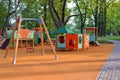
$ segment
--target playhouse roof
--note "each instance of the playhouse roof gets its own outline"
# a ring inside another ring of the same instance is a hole
[[[65,27],[62,27],[55,32],[56,34],[63,33],[75,33],[73,31],[64,26]]]

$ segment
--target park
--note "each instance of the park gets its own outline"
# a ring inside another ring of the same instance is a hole
[[[120,80],[120,75],[119,77],[120,71],[119,69],[120,65],[120,36],[119,32],[120,32],[119,14],[120,12],[119,7],[120,1],[114,0],[108,0],[110,1],[102,0],[93,1],[87,0],[69,0],[71,1],[63,0],[59,1],[59,0],[53,1],[55,0],[42,0],[44,1],[38,0],[14,0],[2,1],[0,0],[0,4],[2,5],[0,9],[1,13],[0,14],[1,18],[0,29],[0,80],[26,80],[24,79],[33,80]]]

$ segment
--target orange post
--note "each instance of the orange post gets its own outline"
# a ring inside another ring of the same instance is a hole
[[[41,43],[42,55],[44,55],[44,42],[43,35],[43,31],[42,24],[38,25],[40,26],[40,33]]]

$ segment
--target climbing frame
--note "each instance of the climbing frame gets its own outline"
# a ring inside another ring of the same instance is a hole
[[[16,29],[17,31],[17,33],[15,34],[20,35],[20,32],[21,28],[20,30],[21,24],[21,22],[25,20],[37,20],[39,23],[40,30],[41,42],[41,46],[43,56],[44,54],[44,40],[43,42],[44,38],[43,40],[43,34],[42,29],[44,29],[46,33],[51,46],[56,60],[58,60],[58,56],[57,55],[54,47],[52,42],[48,31],[45,24],[43,19],[41,18],[43,17],[39,18],[23,18],[20,16],[18,16],[18,19],[17,19],[15,27],[14,27],[12,35],[9,43],[6,49],[6,52],[4,57],[6,58],[10,47],[10,45],[14,39],[14,34]],[[17,56],[17,52],[18,54],[17,50],[18,52],[18,46],[20,38],[20,36],[17,36],[16,40],[15,49],[14,55],[13,64],[16,64]]]

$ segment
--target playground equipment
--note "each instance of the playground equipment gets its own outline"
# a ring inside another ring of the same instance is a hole
[[[37,45],[40,44],[41,41],[40,36],[40,28],[33,28],[35,34],[34,35],[35,44]],[[44,29],[43,32],[44,33]],[[44,34],[42,35],[44,36]]]
[[[97,35],[98,31],[96,27],[87,27],[85,29],[86,33],[87,33],[90,35],[89,38],[90,43],[92,41],[96,41],[97,39]]]
[[[28,45],[27,41],[30,41],[31,39],[32,43],[32,48],[34,48],[34,32],[30,30],[25,29],[21,29],[20,32],[19,36],[19,40],[21,43],[22,44],[22,41],[25,41],[26,49],[28,49]],[[6,49],[8,45],[13,32],[12,28],[11,30],[7,30],[7,35],[6,39],[3,44],[2,43],[1,49]],[[14,36],[14,40],[13,41],[10,45],[10,49],[11,48],[15,47],[15,44],[14,43],[17,38],[18,34],[17,36],[17,30],[15,30]],[[22,47],[24,46],[20,46]],[[29,46],[29,48],[30,48],[30,47]]]
[[[5,41],[3,43],[0,48],[2,49],[6,49],[9,43],[13,30],[8,30],[7,32],[7,36]],[[10,45],[11,48],[14,47],[14,44],[13,41]]]
[[[76,34],[61,34],[57,36],[57,49],[66,49],[64,50],[71,49],[77,49],[78,47],[78,35]]]
[[[18,35],[19,37],[19,41],[20,41],[22,45],[23,42],[24,41],[26,48],[26,52],[34,52],[34,31],[26,29],[20,29],[20,31],[19,35],[17,33],[19,32],[17,30],[15,31],[14,36],[14,43],[16,41],[17,37]],[[32,41],[32,46],[30,46],[28,45],[28,41]],[[22,46],[22,47],[23,47],[24,46]]]
[[[97,41],[98,33],[98,29],[95,27],[87,27],[86,29],[85,27],[86,34],[87,32],[90,36],[89,37],[90,44],[94,45],[95,44],[99,46],[101,44]]]
[[[56,40],[57,40],[56,45],[56,49],[59,50],[64,50],[77,49],[78,50],[83,48],[84,49],[89,47],[89,35],[85,34],[84,35],[80,34],[76,34],[72,31],[65,27],[64,27],[60,28],[60,29],[56,31],[57,35]]]
[[[19,36],[17,36],[15,42],[16,40],[16,42],[15,46],[16,44],[15,49],[14,55],[13,64],[16,64],[16,60],[17,56],[18,46],[20,38],[20,35],[19,37],[20,33],[21,28],[20,30],[21,24],[21,22],[25,20],[35,20],[39,22],[40,31],[41,41],[42,54],[44,55],[44,46],[43,35],[42,30],[44,28],[45,31],[47,35],[48,39],[50,42],[52,49],[54,53],[55,59],[58,60],[58,55],[57,57],[56,52],[53,45],[51,40],[47,29],[43,19],[41,18],[43,17],[39,18],[23,18],[20,16],[18,16],[18,20],[17,18],[16,24],[13,30],[12,37],[11,35],[10,41],[6,49],[6,52],[4,57],[6,57],[8,53],[10,45],[12,42],[14,38],[15,29],[16,30],[17,30],[16,34]],[[43,27],[43,28],[42,28],[42,27]]]
[[[83,34],[83,49],[89,48],[89,34]]]

